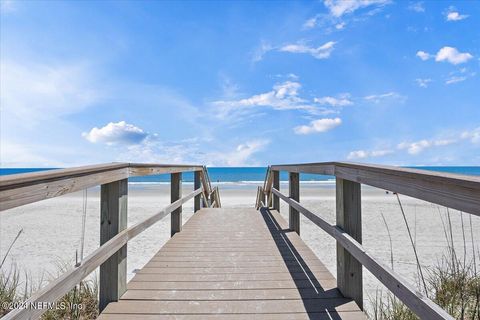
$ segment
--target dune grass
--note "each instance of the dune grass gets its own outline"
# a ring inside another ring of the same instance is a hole
[[[420,263],[407,219],[400,199],[397,194],[398,202],[407,228],[417,263],[417,288],[456,319],[467,320],[480,320],[480,275],[477,269],[477,263],[480,259],[480,251],[475,249],[471,216],[469,216],[470,228],[470,235],[466,236],[463,215],[460,211],[462,224],[463,254],[458,254],[454,244],[450,210],[446,208],[446,218],[442,220],[447,247],[445,252],[436,264],[428,268],[422,267]],[[413,312],[390,292],[384,293],[379,289],[374,298],[370,298],[370,310],[367,318],[374,320],[413,320],[419,319]],[[467,258],[467,237],[471,238],[472,254],[470,259]],[[443,212],[438,208],[441,218]],[[393,250],[391,246],[391,257],[393,257]],[[388,226],[386,225],[390,237]]]

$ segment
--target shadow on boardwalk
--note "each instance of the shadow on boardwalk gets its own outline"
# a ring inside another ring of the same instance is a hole
[[[343,304],[353,301],[344,297],[337,288],[325,290],[321,284],[288,237],[286,233],[295,232],[290,229],[282,229],[281,227],[267,208],[261,208],[260,212],[289,271],[301,297],[306,311],[310,319],[330,319],[337,320],[342,318],[335,309]]]

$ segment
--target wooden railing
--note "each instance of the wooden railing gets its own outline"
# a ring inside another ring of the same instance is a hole
[[[265,206],[280,211],[279,199],[283,200],[289,204],[289,228],[300,234],[299,212],[330,235],[337,241],[337,286],[344,296],[354,299],[359,306],[363,309],[363,292],[362,265],[366,268],[397,297],[416,314],[422,319],[454,319],[449,314],[412,286],[404,279],[367,252],[362,244],[361,184],[380,188],[458,210],[475,215],[480,216],[480,177],[468,176],[394,167],[351,163],[330,162],[326,163],[295,164],[287,165],[273,165],[268,168],[264,186],[258,188],[256,208]],[[336,177],[336,225],[333,225],[304,207],[300,203],[299,173],[330,175]],[[287,171],[289,175],[289,197],[280,192],[280,171]]]
[[[72,269],[68,271],[31,296],[25,303],[29,308],[11,310],[3,319],[27,319],[40,317],[47,309],[35,308],[37,304],[53,303],[66,294],[100,265],[99,310],[103,310],[109,302],[116,301],[126,290],[127,242],[169,214],[171,215],[171,236],[182,230],[182,205],[194,197],[194,212],[200,209],[203,201],[203,207],[221,207],[218,187],[212,188],[205,166],[117,163],[11,175],[0,177],[0,211],[96,186],[101,185],[100,224],[100,247],[81,261]],[[150,217],[132,226],[127,228],[128,177],[159,174],[171,174],[171,204]],[[182,172],[194,172],[194,191],[182,197]]]

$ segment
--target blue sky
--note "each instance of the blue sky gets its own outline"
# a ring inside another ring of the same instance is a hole
[[[218,166],[235,166],[343,160],[400,165],[480,165],[480,1],[390,1],[386,0],[261,2],[69,1],[1,1],[0,49],[1,163],[4,167],[70,166],[115,161],[180,163],[201,163]]]

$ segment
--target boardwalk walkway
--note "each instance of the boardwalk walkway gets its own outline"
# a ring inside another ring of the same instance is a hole
[[[288,225],[278,212],[264,209],[258,211],[252,208],[204,208],[194,214],[184,226],[182,231],[174,235],[128,284],[128,289],[118,302],[113,302],[108,305],[99,318],[104,320],[117,319],[332,319],[365,319],[365,315],[352,300],[344,298],[336,287],[336,280],[296,233],[287,229]]]

